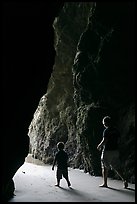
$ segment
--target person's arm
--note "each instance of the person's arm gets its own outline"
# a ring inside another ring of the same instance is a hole
[[[97,148],[100,152],[101,150],[103,145],[105,145],[107,141],[108,133],[108,129],[105,129],[103,132],[103,138],[99,144],[98,144]]]
[[[55,156],[52,167],[52,170],[54,170],[54,166],[55,166],[57,160],[56,156]]]
[[[98,150],[100,151],[103,145],[105,145],[107,140],[106,137],[103,137],[102,141],[101,141],[97,147]]]

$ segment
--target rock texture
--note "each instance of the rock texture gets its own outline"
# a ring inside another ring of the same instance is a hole
[[[39,105],[35,113],[29,129],[30,142],[31,146],[30,149],[34,157],[51,164],[53,160],[54,153],[56,152],[56,145],[58,141],[63,141],[70,158],[69,163],[73,168],[78,168],[83,169],[93,175],[101,175],[100,160],[100,154],[96,148],[102,137],[102,118],[106,115],[111,115],[115,123],[119,128],[121,135],[120,152],[121,150],[121,161],[124,173],[128,175],[128,180],[135,183],[135,124],[134,73],[134,3],[130,2],[100,3],[81,2],[73,3],[65,3],[59,15],[54,22],[54,27],[56,35],[55,42],[56,57],[52,75],[51,76],[46,94],[41,99]]]

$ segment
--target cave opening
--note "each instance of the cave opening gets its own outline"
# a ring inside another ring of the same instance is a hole
[[[49,164],[52,163],[52,156],[56,145],[59,140],[63,140],[66,144],[66,149],[69,153],[71,166],[88,172],[92,175],[100,175],[100,158],[96,146],[100,139],[102,130],[101,121],[104,114],[112,114],[116,123],[120,129],[122,137],[121,148],[122,162],[126,164],[126,169],[129,176],[129,182],[135,183],[135,172],[134,168],[135,156],[134,152],[135,148],[135,123],[134,86],[134,3],[116,3],[98,4],[95,11],[92,2],[65,3],[65,7],[61,10],[63,3],[58,3],[54,2],[49,4],[39,2],[29,3],[3,3],[3,102],[3,150],[4,154],[3,183],[7,183],[7,178],[12,178],[17,170],[23,163],[28,151],[28,129],[31,129],[30,133],[34,151],[34,158]],[[54,47],[54,31],[57,35],[56,42]],[[91,24],[91,14],[95,15]],[[59,18],[53,21],[60,12]],[[38,116],[40,112],[40,121]]]

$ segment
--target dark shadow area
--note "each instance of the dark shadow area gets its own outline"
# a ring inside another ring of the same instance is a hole
[[[66,192],[78,197],[78,199],[81,197],[83,201],[83,197],[84,198],[86,203],[87,200],[88,202],[88,196],[83,192],[71,187],[66,188],[62,187],[58,187],[64,191],[66,191]],[[93,198],[93,201],[97,199]]]
[[[135,190],[136,189],[129,188],[123,189],[119,189],[111,187],[107,187],[107,189],[114,190],[114,191],[118,191],[118,192],[130,195],[133,195]],[[127,191],[128,190],[130,191]]]
[[[29,150],[29,144],[28,129],[40,99],[46,92],[49,79],[53,68],[55,55],[54,44],[54,31],[52,26],[54,19],[57,15],[63,4],[61,3],[51,2],[47,4],[43,2],[36,1],[32,2],[3,2],[2,7],[2,23],[3,45],[3,57],[2,80],[2,107],[3,112],[2,119],[2,188],[2,194],[5,200],[12,195],[14,187],[13,184],[12,179],[17,170],[24,162]]]

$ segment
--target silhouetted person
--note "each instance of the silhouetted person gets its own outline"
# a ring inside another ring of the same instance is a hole
[[[108,187],[107,183],[108,171],[110,169],[115,171],[120,177],[123,181],[123,187],[126,188],[128,187],[128,184],[122,172],[119,157],[118,145],[118,141],[120,136],[119,132],[112,124],[111,117],[107,116],[105,116],[102,122],[105,128],[103,132],[103,138],[97,147],[97,148],[100,152],[102,149],[101,158],[101,164],[103,180],[103,184],[100,185],[100,187]],[[117,168],[118,166],[119,170],[118,172]]]
[[[68,186],[71,186],[71,184],[68,177],[68,156],[66,152],[64,150],[64,144],[63,142],[59,142],[57,145],[58,151],[55,156],[52,168],[53,171],[54,169],[54,167],[57,162],[57,171],[56,173],[57,183],[58,184],[54,185],[59,187],[60,185],[60,179],[62,179],[62,176],[66,179]]]

